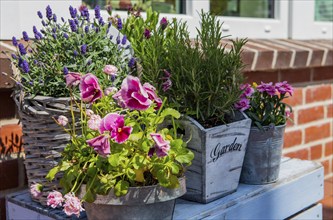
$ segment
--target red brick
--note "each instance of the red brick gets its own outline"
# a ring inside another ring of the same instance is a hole
[[[323,154],[323,148],[321,144],[313,146],[310,149],[310,159],[312,160],[316,160],[321,158]]]
[[[317,120],[323,119],[324,117],[324,107],[322,106],[318,106],[310,108],[306,109],[303,109],[298,111],[298,119],[297,123],[300,124],[302,124]]]
[[[319,125],[315,126],[312,126],[305,129],[305,143],[308,143],[312,141],[319,140],[325,138],[330,137],[331,133],[330,128],[330,123],[327,123]]]
[[[245,66],[243,71],[250,71],[251,69],[255,54],[255,52],[248,50],[245,49],[241,54],[241,58]]]
[[[287,127],[291,127],[295,125],[295,116],[293,111],[290,115],[288,120],[286,121]]]
[[[328,160],[323,161],[321,162],[324,167],[324,175],[326,175],[332,172],[330,164],[330,161]]]
[[[321,86],[317,86],[309,88],[306,89],[306,103],[309,103],[318,101],[331,100],[331,85],[319,85]]]
[[[333,116],[333,104],[331,104],[327,106],[327,116],[328,118],[332,118]]]
[[[23,151],[22,146],[22,128],[20,125],[12,124],[8,124],[10,125],[5,125],[1,127],[0,128],[0,154],[5,155],[13,153],[21,152]]]
[[[333,79],[333,66],[326,66],[322,67],[319,67],[313,68],[313,80],[315,81],[326,80]]]
[[[302,131],[300,130],[295,130],[297,131],[293,131],[285,132],[284,137],[284,148],[288,148],[293,146],[300,145],[302,142]]]
[[[258,83],[259,84],[262,82],[277,82],[278,80],[278,72],[276,71],[253,71],[249,72],[244,72],[244,75],[246,79],[246,82],[251,84],[254,82]]]
[[[325,154],[326,158],[328,156],[333,156],[333,141],[326,143],[325,146]]]
[[[309,149],[303,149],[299,150],[285,154],[284,156],[292,158],[296,158],[304,160],[308,160],[309,158]]]
[[[293,107],[300,105],[303,103],[303,91],[302,93],[303,89],[301,88],[294,88],[294,91],[293,96],[291,96],[285,99],[284,102],[288,104]]]
[[[18,187],[19,183],[19,179],[18,160],[16,159],[12,159],[14,160],[8,160],[0,162],[0,190],[2,190],[14,188]]]
[[[302,68],[298,69],[290,69],[280,70],[279,75],[280,73],[280,80],[283,81],[288,81],[289,83],[293,83],[310,82],[311,80],[311,72],[310,68]]]

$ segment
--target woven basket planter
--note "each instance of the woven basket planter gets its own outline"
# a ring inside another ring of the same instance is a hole
[[[58,184],[61,177],[61,174],[56,175],[56,178],[51,182],[46,179],[45,178],[50,169],[57,165],[61,158],[61,153],[70,139],[70,135],[66,133],[62,127],[56,124],[53,118],[56,118],[60,115],[64,115],[69,119],[69,123],[72,124],[72,118],[70,108],[70,98],[56,98],[40,96],[20,98],[20,95],[15,95],[14,99],[19,109],[19,114],[22,125],[23,137],[23,144],[25,151],[26,158],[24,163],[28,180],[29,187],[35,183],[39,183],[43,185],[43,190],[42,195],[39,199],[31,197],[33,200],[42,204],[42,205],[46,205],[46,201],[48,193],[54,190],[62,190]]]

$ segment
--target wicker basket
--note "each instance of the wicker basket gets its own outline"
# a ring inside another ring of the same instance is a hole
[[[32,197],[33,200],[45,205],[48,193],[54,190],[60,190],[59,181],[61,174],[56,175],[55,179],[51,182],[46,179],[45,178],[50,169],[51,169],[61,160],[61,153],[70,139],[70,135],[66,133],[62,127],[56,124],[53,118],[56,118],[60,115],[65,115],[72,124],[70,107],[70,98],[56,98],[40,96],[23,98],[19,95],[15,95],[14,99],[19,109],[19,114],[22,125],[23,137],[23,144],[26,156],[24,164],[25,164],[29,187],[35,183],[39,183],[43,185],[43,189],[42,196],[37,199]]]

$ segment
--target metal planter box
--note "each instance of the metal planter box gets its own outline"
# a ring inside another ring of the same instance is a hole
[[[186,172],[186,177],[187,193],[182,197],[185,199],[203,203],[207,203],[227,195],[236,191],[238,186],[240,176],[246,148],[251,125],[251,120],[240,112],[236,112],[235,116],[231,123],[206,129],[200,125],[197,121],[189,117],[181,122],[185,130],[184,140],[191,139],[187,147],[194,152],[195,157],[191,165]]]

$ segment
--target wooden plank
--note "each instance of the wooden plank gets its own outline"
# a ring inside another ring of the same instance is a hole
[[[307,209],[303,210],[299,213],[295,215],[290,218],[287,219],[289,220],[321,220],[323,216],[322,213],[322,205],[323,204],[319,203]]]
[[[238,191],[225,197],[207,204],[201,204],[178,199],[174,215],[174,219],[203,219],[207,218],[212,219],[284,219],[317,202],[323,197],[323,167],[318,163],[310,161],[303,161],[296,159],[286,160],[281,164],[280,175],[279,179],[276,183],[264,185],[250,185],[240,184]]]

